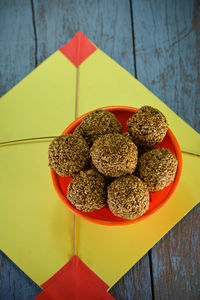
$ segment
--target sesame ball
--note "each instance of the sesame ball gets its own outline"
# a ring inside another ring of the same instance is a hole
[[[80,171],[80,173],[75,176],[71,181],[68,187],[67,197],[72,204],[75,205],[76,209],[86,212],[91,212],[97,209],[102,209],[106,204],[106,184],[104,176],[94,169],[89,169],[91,170]]]
[[[133,173],[137,165],[138,153],[136,145],[131,141],[131,139],[121,134],[115,134],[110,134],[104,135],[98,138],[93,144],[90,150],[92,161],[95,167],[103,174],[108,177],[119,177],[124,175]]]
[[[49,159],[49,166],[59,175],[63,177],[72,176],[77,173],[88,165],[90,161],[90,152],[89,147],[87,143],[81,136],[77,136],[68,134],[57,137],[51,143],[49,147],[48,153]]]
[[[156,145],[162,141],[165,136],[168,129],[168,124],[166,119],[164,115],[158,110],[150,106],[142,106],[127,122],[127,129],[128,131],[131,135],[135,143],[138,147],[147,147],[152,148]]]
[[[133,175],[127,175],[122,177],[118,178],[112,182],[108,188],[108,205],[110,209],[115,216],[121,217],[127,219],[135,219],[141,216],[145,213],[149,206],[150,198],[148,190],[147,185],[143,182],[137,177]]]
[[[75,130],[75,134],[79,134],[84,137],[89,145],[91,146],[93,143],[99,136],[104,135],[110,133],[122,133],[122,128],[121,124],[115,116],[114,114],[109,111],[105,110],[96,110],[86,115],[80,124]]]
[[[138,177],[142,179],[147,185],[150,192],[155,192],[163,189],[167,186],[174,180],[177,169],[177,165],[178,163],[176,157],[168,149],[159,147],[161,148],[156,148],[141,155],[138,161],[137,172]]]

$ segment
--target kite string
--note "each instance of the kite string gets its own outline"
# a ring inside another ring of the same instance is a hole
[[[78,116],[78,100],[79,92],[78,94],[79,90],[79,66],[77,66],[76,79],[76,89],[75,106],[75,120]],[[74,212],[73,215],[73,243],[74,251],[74,255],[76,255],[76,217]],[[81,51],[78,51],[78,55],[80,52]]]
[[[23,139],[13,140],[2,142],[0,142],[0,146],[4,146],[17,144],[28,142],[34,142],[46,140],[51,140],[56,138],[60,136],[47,136],[45,137],[41,137],[27,138]],[[181,150],[182,153],[185,154],[191,155],[193,156],[200,157],[200,155],[198,154],[196,154],[189,152]],[[77,109],[77,103],[76,105],[76,111]]]
[[[74,255],[76,255],[76,217],[74,212],[73,214],[73,245]]]

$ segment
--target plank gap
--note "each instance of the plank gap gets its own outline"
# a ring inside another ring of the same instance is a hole
[[[133,51],[134,66],[135,78],[137,78],[137,73],[136,62],[135,41],[134,25],[133,18],[133,11],[132,0],[129,0],[130,6],[130,13],[131,21],[132,35]]]
[[[155,299],[154,290],[154,280],[153,276],[152,263],[151,250],[148,251],[149,263],[150,276],[151,282],[152,297],[153,300]]]
[[[31,7],[32,13],[33,29],[34,34],[35,50],[35,69],[38,65],[38,61],[37,57],[38,49],[38,44],[37,33],[36,26],[35,13],[33,0],[31,0]]]

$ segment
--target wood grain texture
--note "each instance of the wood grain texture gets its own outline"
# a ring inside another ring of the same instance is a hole
[[[35,45],[33,27],[31,2],[24,0],[15,1],[13,0],[5,1],[7,0],[1,0],[0,3],[0,97],[16,84],[35,68]],[[0,251],[0,299],[4,300],[17,299],[23,300],[27,299],[31,299],[39,293],[41,289],[16,266],[12,261],[8,259],[6,255]]]
[[[200,299],[200,248],[199,244],[200,230],[199,222],[200,206],[195,208],[166,235],[152,250],[152,263],[153,273],[154,291],[155,299],[179,299],[196,300]]]
[[[152,299],[151,280],[150,276],[149,261],[149,257],[147,253],[133,268],[126,273],[124,277],[122,277],[118,283],[110,290],[110,293],[118,300],[129,300],[136,299],[140,300],[145,299],[143,300],[148,300]]]
[[[165,0],[161,1],[157,0],[152,1],[146,0],[132,0],[135,43],[136,65],[138,79],[188,123],[197,130],[200,131],[200,103],[199,99],[200,89],[200,0]]]
[[[112,0],[108,1],[80,0],[72,1],[68,0],[52,1],[42,1],[34,0],[36,26],[38,45],[38,63],[40,63],[56,50],[68,41],[80,30],[99,47],[118,62],[131,73],[134,74],[132,35],[130,8],[129,0]]]
[[[14,299],[19,300],[23,300],[32,299],[37,296],[40,292],[41,290],[42,289],[38,286],[28,277],[10,260],[9,260],[5,254],[1,252],[0,259],[0,300],[12,300]]]
[[[32,14],[31,5],[30,1],[22,0],[17,1],[11,0],[1,0],[0,3],[0,70],[0,96],[1,96],[16,84],[30,72],[35,66],[35,47],[33,29]]]
[[[134,28],[137,77],[144,84],[196,130],[200,131],[200,103],[199,99],[200,85],[200,1],[180,0],[175,1],[171,0],[167,1],[143,1],[132,0],[133,14],[133,20]],[[160,241],[151,251],[152,271],[154,291],[154,299],[200,299],[200,294],[199,288],[200,284],[200,275],[199,258],[200,247],[199,238],[200,234],[199,205]]]

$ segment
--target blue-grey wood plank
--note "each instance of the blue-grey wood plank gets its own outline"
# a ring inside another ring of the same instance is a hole
[[[35,66],[35,48],[33,28],[32,17],[31,2],[26,0],[18,0],[16,1],[12,0],[1,0],[0,3],[0,96],[1,96],[16,84],[30,72]]]
[[[35,66],[35,45],[33,29],[32,15],[31,2],[24,0],[15,1],[13,0],[1,0],[0,3],[0,96],[1,96],[16,84],[30,72]],[[0,299],[5,300],[17,299],[21,300],[26,299],[31,299],[39,293],[40,288],[29,278],[0,251]]]
[[[151,280],[149,268],[149,256],[147,253],[131,270],[126,273],[114,287],[110,291],[113,296],[118,300],[151,300],[152,298],[152,291],[150,287],[151,285]]]
[[[135,56],[137,75],[138,79],[144,84],[196,130],[200,131],[200,102],[199,98],[200,90],[200,2],[191,0],[170,0],[158,1],[132,0],[135,50]],[[200,293],[199,288],[200,284],[200,269],[199,265],[200,257],[200,241],[199,243],[200,230],[199,211],[200,207],[198,206],[152,249],[151,253],[154,294],[155,299],[200,299]]]
[[[161,1],[157,0],[132,0],[135,43],[136,65],[138,79],[171,108],[188,123],[197,130],[200,131],[200,102],[199,98],[200,90],[200,4],[199,0],[165,0]]]
[[[80,0],[72,1],[68,0],[52,1],[42,1],[34,0],[35,13],[38,44],[38,62],[40,63],[47,57],[74,36],[76,32],[80,30],[99,47],[118,62],[131,73],[134,74],[133,47],[132,43],[130,5],[129,0],[111,0],[109,1],[105,0],[101,1],[93,0]]]
[[[155,299],[175,299],[200,300],[200,247],[199,245],[200,229],[199,223],[200,205],[194,209],[163,238],[152,250],[152,265],[153,273],[154,291]]]
[[[38,286],[19,269],[12,261],[7,258],[5,254],[1,252],[0,259],[0,300],[30,300],[37,296],[40,292],[41,288]]]

